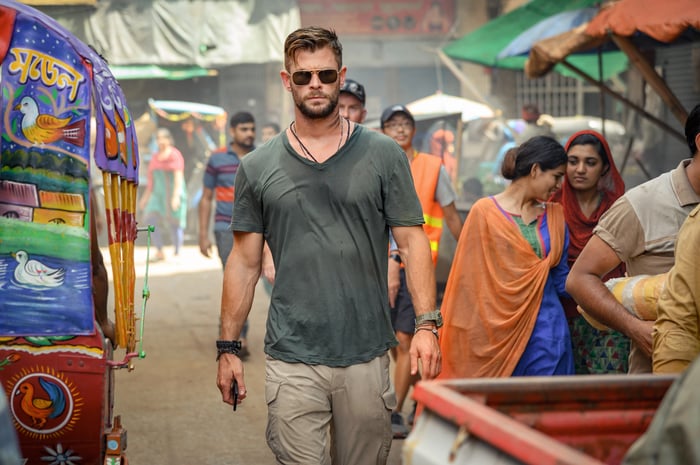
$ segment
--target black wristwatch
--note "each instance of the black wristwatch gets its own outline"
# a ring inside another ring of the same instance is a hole
[[[439,308],[435,310],[427,313],[419,315],[415,319],[415,326],[429,322],[434,322],[436,327],[436,328],[440,328],[443,324],[442,316]]]
[[[216,340],[217,355],[216,360],[217,362],[222,354],[230,354],[237,355],[241,349],[242,345],[240,341],[236,340]]]
[[[389,258],[395,261],[400,264],[402,263],[402,261],[400,255],[397,253],[393,253],[389,255]]]

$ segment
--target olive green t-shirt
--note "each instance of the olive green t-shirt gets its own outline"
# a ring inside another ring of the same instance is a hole
[[[271,357],[284,361],[341,367],[368,361],[384,353],[396,343],[390,319],[387,291],[387,263],[389,227],[419,225],[423,224],[423,214],[413,183],[407,158],[398,145],[390,138],[357,125],[348,141],[334,156],[320,164],[301,157],[293,150],[284,132],[249,154],[243,159],[236,178],[232,230],[263,233],[271,249],[276,269],[276,276],[270,304],[265,341],[265,352]]]

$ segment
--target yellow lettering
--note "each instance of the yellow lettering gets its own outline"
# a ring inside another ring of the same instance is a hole
[[[30,49],[15,48],[11,49],[14,60],[10,63],[8,68],[9,72],[16,74],[20,74],[18,81],[21,84],[26,84],[29,80],[40,81],[47,86],[55,86],[61,89],[67,88],[70,89],[69,100],[73,101],[76,97],[80,83],[85,81],[85,77],[74,68],[65,62],[56,59],[46,54]]]

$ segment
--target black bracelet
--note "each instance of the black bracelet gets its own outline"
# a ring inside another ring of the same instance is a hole
[[[395,261],[400,264],[402,263],[402,261],[400,255],[396,253],[391,253],[393,254],[390,254],[389,258]]]
[[[216,340],[217,355],[216,360],[217,362],[222,354],[230,354],[237,355],[241,349],[242,345],[240,341],[234,340],[229,341],[227,340]]]

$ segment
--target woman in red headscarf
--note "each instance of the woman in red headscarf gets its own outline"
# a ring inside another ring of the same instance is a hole
[[[568,262],[571,267],[592,235],[593,230],[600,218],[625,191],[624,183],[616,167],[606,140],[601,134],[589,129],[572,134],[565,146],[568,159],[565,179],[560,190],[555,193],[551,200],[562,204],[570,235],[570,241],[568,251]],[[626,373],[629,348],[629,339],[621,333],[612,330],[599,331],[588,324],[576,309],[576,302],[569,298],[562,300],[569,325],[574,352],[574,360],[577,374],[610,373]],[[603,278],[603,280],[623,276],[625,272],[623,263]]]

